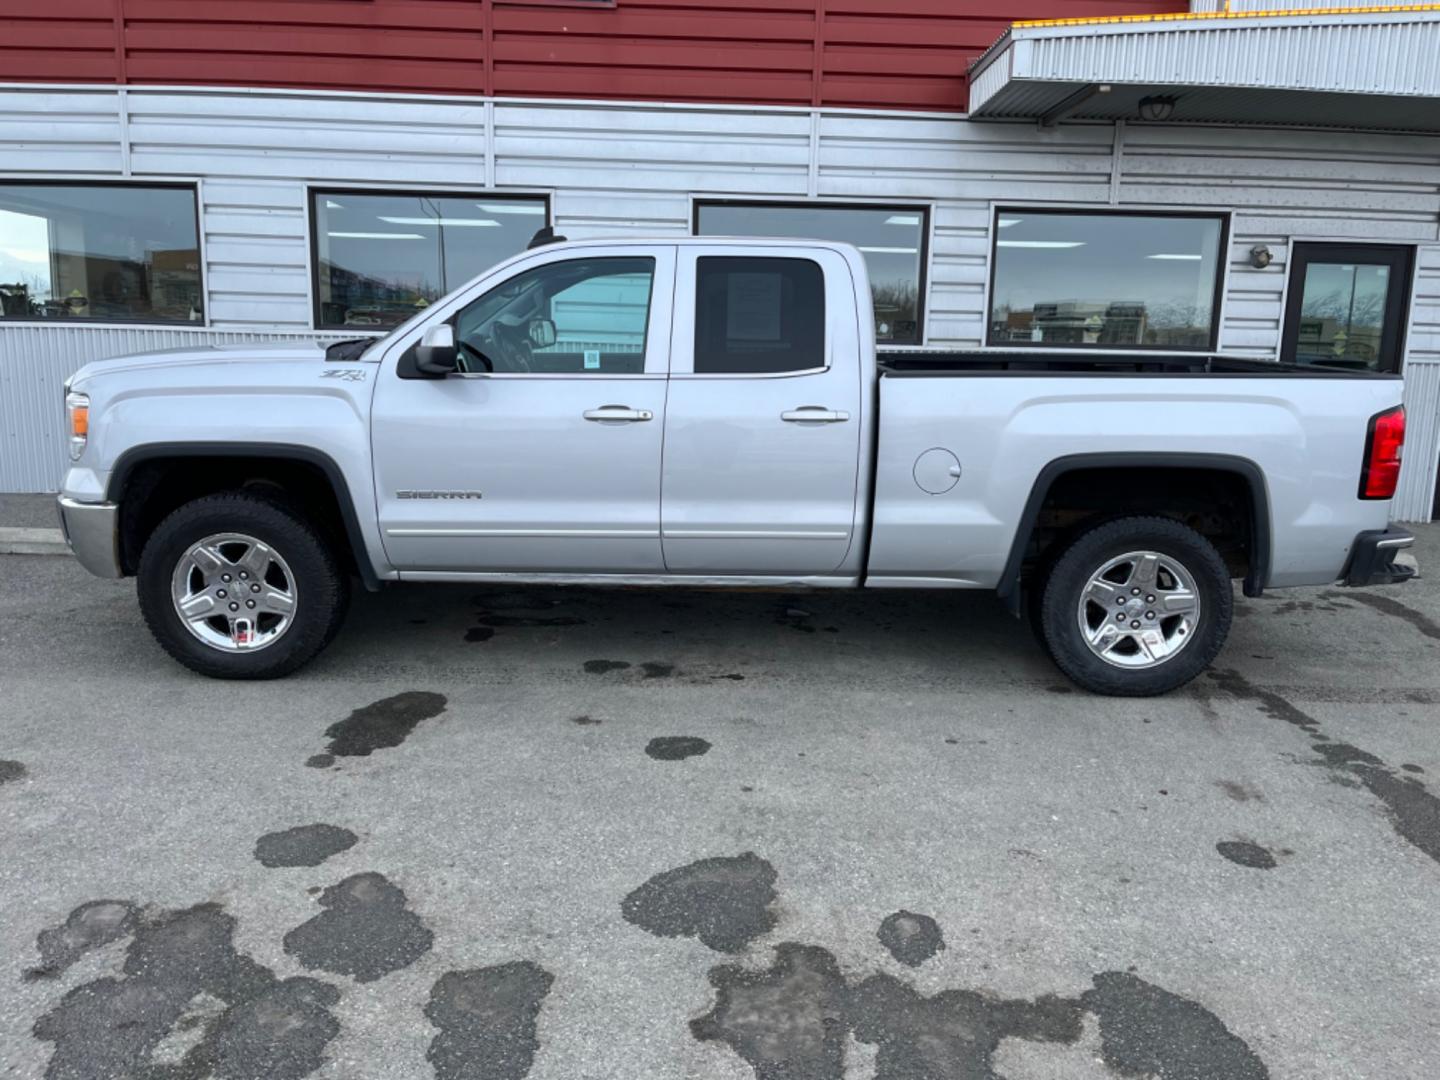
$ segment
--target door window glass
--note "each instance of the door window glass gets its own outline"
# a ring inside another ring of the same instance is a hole
[[[924,286],[924,257],[929,209],[921,206],[882,206],[806,205],[739,202],[697,203],[695,218],[696,235],[760,236],[826,240],[854,244],[861,252],[867,265],[873,296],[876,341],[886,345],[920,345]]]
[[[777,374],[820,369],[825,366],[825,306],[823,270],[814,261],[792,258],[704,257],[697,260],[696,332],[693,369],[696,374]]]
[[[630,257],[577,260],[549,264],[517,275],[465,307],[455,319],[461,371],[509,374],[642,374],[645,369],[646,338],[656,260]]]

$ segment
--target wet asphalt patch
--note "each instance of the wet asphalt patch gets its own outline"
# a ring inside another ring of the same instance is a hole
[[[464,639],[468,643],[483,643],[492,639],[495,635],[495,630],[487,626],[480,626],[468,629],[465,634]]]
[[[705,754],[712,748],[712,744],[702,738],[686,736],[653,737],[645,747],[645,753],[653,759],[663,761],[676,761]]]
[[[603,675],[614,671],[625,670],[632,666],[629,662],[601,659],[587,660],[583,665],[583,669],[586,673],[594,675]]]
[[[555,977],[534,963],[522,961],[474,970],[445,973],[434,985],[423,1014],[438,1031],[426,1053],[438,1080],[521,1080],[528,1074],[539,1046],[537,1018]]]
[[[1246,868],[1269,870],[1277,866],[1277,860],[1271,851],[1259,845],[1245,841],[1222,841],[1215,846],[1219,854],[1233,863]]]
[[[1374,754],[1349,744],[1336,742],[1321,730],[1319,722],[1278,693],[1255,686],[1234,670],[1221,670],[1208,673],[1208,677],[1222,689],[1236,698],[1253,701],[1261,711],[1294,726],[1307,734],[1321,763],[1329,767],[1336,779],[1361,784],[1381,801],[1397,834],[1435,861],[1440,862],[1440,798],[1431,793],[1422,782],[1410,775],[1402,775]]]
[[[336,722],[326,729],[325,735],[331,740],[326,753],[317,755],[307,760],[308,766],[322,768],[333,764],[335,757],[368,756],[377,750],[396,747],[402,744],[421,722],[439,715],[445,710],[448,701],[444,695],[425,691],[407,691],[375,702],[355,710],[346,719]]]
[[[339,992],[328,983],[305,977],[278,980],[272,972],[234,949],[235,920],[215,903],[183,910],[163,912],[124,924],[130,940],[121,978],[105,977],[75,987],[33,1025],[34,1036],[55,1045],[45,1076],[49,1080],[91,1080],[102,1077],[129,1077],[162,1080],[201,1080],[205,1077],[297,1080],[321,1066],[325,1047],[340,1029],[329,1008],[339,1001]]]
[[[1440,640],[1440,624],[1418,611],[1388,596],[1367,592],[1341,593],[1332,591],[1321,594],[1328,599],[1343,599],[1357,601],[1385,615],[1399,619],[1409,624],[1424,636],[1433,640]]]
[[[878,939],[898,962],[910,967],[918,967],[946,947],[940,925],[930,916],[902,910],[890,915],[883,921],[877,934]]]
[[[348,829],[326,824],[312,824],[266,834],[258,839],[253,855],[263,865],[270,868],[289,867],[311,867],[319,865],[329,858],[354,846],[358,840],[357,835]]]
[[[132,902],[113,900],[98,900],[83,904],[73,910],[61,925],[44,930],[38,936],[36,945],[41,957],[41,964],[24,972],[26,980],[57,977],[86,953],[130,936],[137,925],[139,910]]]
[[[371,982],[413,963],[432,948],[433,934],[407,905],[406,894],[380,873],[370,872],[351,876],[323,891],[318,901],[326,910],[285,934],[283,944],[285,952],[295,957],[305,968],[352,976],[358,982]]]
[[[27,774],[26,766],[18,761],[6,759],[0,759],[0,785],[23,779]]]
[[[737,856],[705,859],[656,875],[625,897],[620,906],[624,919],[658,937],[694,937],[713,950],[724,953],[737,953],[774,928],[779,920],[771,908],[778,897],[774,887],[778,875],[770,863],[750,851]]]

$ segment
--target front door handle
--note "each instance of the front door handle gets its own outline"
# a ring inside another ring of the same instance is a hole
[[[585,420],[594,422],[607,423],[626,423],[647,422],[653,420],[654,416],[653,412],[649,410],[637,410],[623,405],[607,405],[599,408],[585,411],[582,415]]]
[[[805,406],[781,413],[781,419],[786,422],[795,423],[824,424],[849,422],[850,416],[849,412],[830,410],[821,406]]]

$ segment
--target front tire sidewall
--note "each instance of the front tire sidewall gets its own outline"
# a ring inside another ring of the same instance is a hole
[[[1211,664],[1223,646],[1233,618],[1233,593],[1228,570],[1215,548],[1201,534],[1178,522],[1162,518],[1125,518],[1098,526],[1078,538],[1056,563],[1047,580],[1041,600],[1039,615],[1041,635],[1056,665],[1077,684],[1093,692],[1109,696],[1154,697],[1189,683]],[[1200,602],[1200,614],[1187,645],[1169,659],[1149,669],[1128,669],[1112,665],[1093,653],[1081,634],[1076,613],[1090,576],[1112,559],[1136,550],[1156,551],[1180,562],[1193,576]]]
[[[286,675],[303,665],[326,645],[338,627],[347,600],[347,583],[322,540],[308,524],[287,509],[252,495],[236,493],[203,498],[177,509],[157,527],[144,548],[137,573],[137,592],[142,613],[157,642],[175,659],[192,670],[211,677],[231,679],[268,679]],[[264,542],[284,558],[294,576],[298,600],[290,627],[275,642],[261,649],[230,653],[212,647],[193,636],[175,609],[171,591],[174,571],[192,545],[208,536],[226,532],[243,533]]]

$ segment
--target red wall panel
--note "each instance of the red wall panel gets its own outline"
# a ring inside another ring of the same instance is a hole
[[[0,0],[0,81],[89,82],[272,86],[412,92],[763,103],[952,110],[965,108],[967,66],[1015,20],[1158,13],[1188,10],[1184,0],[622,0],[612,6],[593,0],[260,0],[241,5],[225,0]]]

